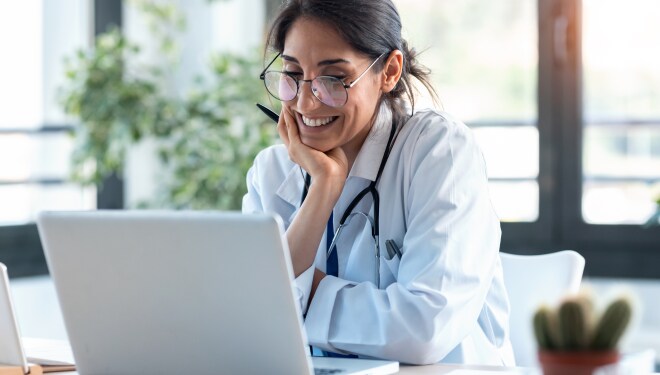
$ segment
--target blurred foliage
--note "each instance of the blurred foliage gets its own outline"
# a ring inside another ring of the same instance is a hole
[[[255,103],[266,100],[262,83],[258,78],[261,69],[256,59],[226,54],[214,56],[211,63],[214,79],[208,84],[200,80],[196,89],[183,104],[184,122],[170,133],[167,144],[161,148],[160,157],[172,171],[174,177],[168,186],[165,203],[178,208],[187,207],[196,209],[213,208],[240,208],[242,197],[245,192],[245,176],[259,150],[271,144],[276,137],[275,125],[255,107]]]
[[[660,226],[660,197],[658,197],[655,202],[656,202],[656,210],[643,225],[646,228],[654,227],[656,226]]]
[[[185,28],[185,19],[172,4],[156,3],[142,0],[133,2],[145,15],[151,32],[164,58],[151,65],[137,63],[142,48],[131,42],[116,28],[96,37],[94,49],[89,51],[82,50],[67,60],[66,82],[60,91],[60,100],[66,112],[79,118],[80,122],[74,131],[75,145],[72,161],[72,179],[83,184],[100,184],[106,176],[122,169],[128,150],[144,138],[152,138],[157,141],[164,174],[160,193],[141,206],[168,208],[211,209],[239,209],[245,190],[245,175],[258,151],[272,143],[275,138],[275,127],[253,104],[267,100],[259,76],[262,62],[256,49],[249,57],[226,53],[214,55],[210,60],[210,73],[196,79],[191,93],[182,98],[167,94],[164,86],[176,63],[176,33]]]

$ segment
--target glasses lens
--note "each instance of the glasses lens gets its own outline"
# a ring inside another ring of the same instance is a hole
[[[311,84],[312,91],[317,98],[323,103],[332,107],[339,107],[344,105],[347,100],[347,91],[344,86],[344,85],[338,78],[326,76],[322,76],[314,79]]]
[[[297,85],[295,80],[287,74],[275,71],[270,71],[265,73],[264,82],[267,90],[274,98],[284,101],[288,101],[294,99],[297,93]]]

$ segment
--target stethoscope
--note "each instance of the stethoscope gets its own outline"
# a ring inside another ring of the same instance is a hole
[[[377,287],[380,288],[380,259],[381,255],[379,241],[379,194],[376,186],[385,166],[390,153],[393,140],[396,133],[396,124],[393,122],[387,144],[378,171],[376,178],[365,188],[358,193],[349,204],[340,219],[339,225],[335,231],[332,242],[327,248],[326,257],[329,257],[336,248],[336,242],[340,234],[346,225],[356,216],[363,216],[371,225],[372,231],[372,235],[375,245],[375,256],[376,260],[375,277]],[[367,194],[371,194],[374,205],[374,215],[373,219],[364,212],[353,212],[354,209]],[[306,198],[311,181],[311,176],[305,172],[305,180],[301,200],[301,206]]]

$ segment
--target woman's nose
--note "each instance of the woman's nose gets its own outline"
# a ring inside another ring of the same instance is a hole
[[[299,81],[299,88],[297,100],[297,106],[301,113],[309,112],[309,111],[317,106],[319,102],[312,92],[312,86],[310,81]]]

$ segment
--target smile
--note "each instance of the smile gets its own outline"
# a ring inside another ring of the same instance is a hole
[[[306,126],[313,127],[317,127],[325,125],[335,120],[338,117],[333,117],[317,118],[313,119],[305,117],[306,116],[301,116],[303,121]]]

